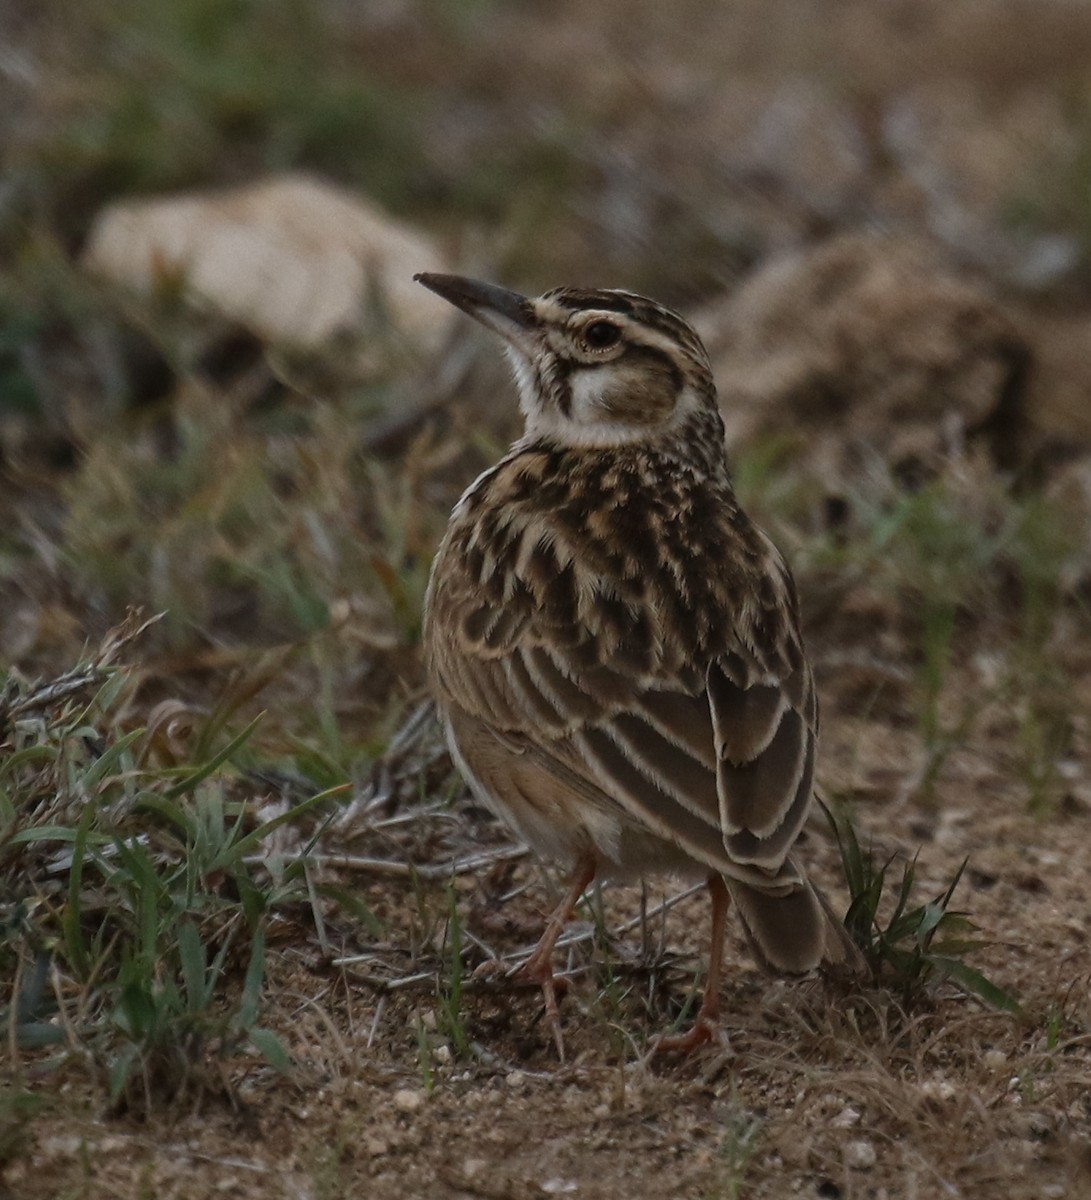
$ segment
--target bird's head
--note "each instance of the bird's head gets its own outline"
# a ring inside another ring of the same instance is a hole
[[[722,454],[722,431],[708,356],[697,334],[680,316],[651,300],[626,291],[557,288],[533,299],[485,282],[444,274],[417,274],[415,279],[504,338],[513,365],[528,436],[575,448],[616,446],[639,443],[684,443],[691,440],[695,425],[717,442],[716,455]]]

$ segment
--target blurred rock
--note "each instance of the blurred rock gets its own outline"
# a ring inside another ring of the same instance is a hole
[[[412,281],[414,271],[447,269],[439,250],[427,237],[390,217],[368,201],[308,176],[285,175],[233,190],[186,194],[116,204],[103,211],[95,221],[82,257],[86,267],[98,275],[143,292],[180,285],[200,303],[245,326],[265,340],[310,349],[346,333],[364,339],[388,326],[427,349],[440,344],[454,314],[451,307]]]
[[[1025,382],[1032,355],[1029,345],[1004,310],[984,288],[953,275],[926,247],[912,240],[850,234],[772,261],[700,322],[718,379],[730,444],[737,446],[775,435],[796,442],[809,468],[829,486],[858,477],[870,464],[884,467],[908,482],[934,475],[951,455],[961,455],[970,439],[981,442],[995,461],[1009,467],[1019,460]]]

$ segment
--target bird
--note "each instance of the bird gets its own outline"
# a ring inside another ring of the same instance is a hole
[[[503,818],[540,857],[563,866],[567,885],[522,973],[542,988],[546,1015],[560,1059],[565,1057],[553,960],[557,940],[591,881],[631,881],[662,874],[706,880],[711,904],[711,939],[703,1001],[689,1032],[658,1038],[658,1050],[688,1052],[721,1035],[719,1001],[727,916],[733,903],[756,963],[770,973],[800,975],[824,964],[858,969],[861,953],[794,851],[813,802],[818,703],[802,637],[797,589],[783,556],[741,508],[735,493],[710,359],[695,329],[674,311],[629,290],[560,287],[531,298],[490,283],[450,274],[420,273],[415,280],[501,337],[513,370],[525,430],[499,462],[475,478],[456,504],[432,565],[424,602],[422,637],[426,670],[454,762],[476,798]]]

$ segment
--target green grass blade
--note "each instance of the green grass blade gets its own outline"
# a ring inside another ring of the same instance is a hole
[[[178,930],[177,946],[185,997],[185,1007],[192,1015],[204,1011],[211,999],[211,990],[208,986],[207,958],[205,948],[195,924],[190,920],[184,920]]]
[[[87,791],[93,791],[113,770],[130,746],[144,736],[144,729],[134,729],[110,745],[92,764],[83,775],[83,784]]]
[[[131,1042],[119,1050],[111,1065],[109,1076],[109,1097],[111,1106],[116,1106],[129,1081],[140,1054],[139,1046]]]
[[[97,813],[94,803],[87,803],[84,807],[73,840],[73,854],[69,877],[67,901],[62,919],[62,927],[66,952],[69,962],[78,977],[86,978],[90,967],[90,958],[82,927],[82,879],[89,831]]]
[[[260,928],[255,932],[252,942],[251,954],[244,982],[236,1023],[242,1030],[250,1030],[257,1018],[260,1008],[262,990],[264,982],[266,962],[265,949],[265,932]]]
[[[110,844],[113,840],[107,835],[88,829],[81,835],[79,826],[75,829],[66,826],[52,825],[44,825],[22,830],[11,836],[6,845],[11,846],[26,845],[46,841],[52,841],[74,843],[80,840],[84,848],[88,846],[100,846]],[[84,811],[90,811],[94,806],[87,805]]]
[[[343,793],[351,788],[351,784],[341,784],[320,792],[258,827],[242,837],[232,847],[233,857],[239,858],[255,850],[270,833],[281,826],[295,820],[315,806],[332,797]]]
[[[957,959],[939,955],[930,955],[929,960],[938,972],[956,982],[967,991],[976,995],[996,1009],[1016,1015],[1022,1013],[1022,1007],[1013,995],[990,980],[981,972]]]
[[[269,1030],[261,1027],[249,1029],[248,1036],[250,1041],[272,1067],[281,1073],[287,1075],[292,1071],[293,1064],[290,1057],[276,1034]]]
[[[206,762],[185,776],[177,783],[165,791],[166,799],[175,799],[192,791],[226,762],[244,745],[253,734],[265,716],[264,712],[259,714],[219,752]]]
[[[15,773],[24,766],[56,761],[59,753],[58,747],[53,745],[34,745],[28,746],[5,757],[0,764],[0,780]]]

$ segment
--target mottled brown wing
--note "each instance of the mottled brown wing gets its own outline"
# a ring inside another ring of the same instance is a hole
[[[429,658],[441,701],[469,718],[482,721],[542,764],[557,780],[602,807],[620,809],[628,820],[675,843],[712,867],[751,881],[778,876],[806,814],[812,786],[815,714],[813,686],[794,629],[778,633],[776,645],[790,638],[796,653],[766,655],[764,663],[741,645],[716,657],[704,671],[688,660],[685,646],[673,648],[660,628],[641,628],[636,639],[625,637],[624,613],[614,615],[620,636],[603,636],[603,614],[588,600],[569,609],[583,613],[583,621],[558,621],[555,610],[522,605],[515,596],[494,604],[476,588],[448,586],[432,613]]]

